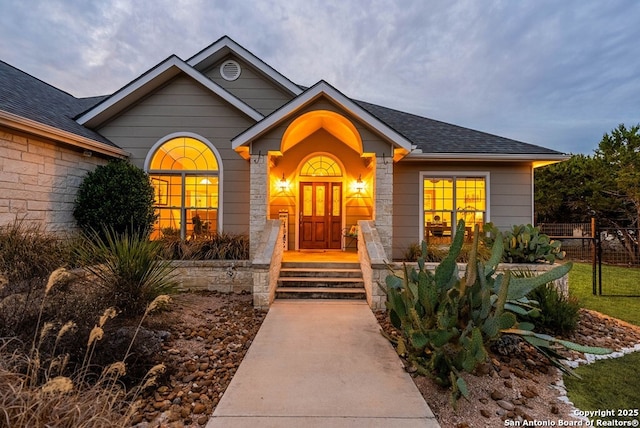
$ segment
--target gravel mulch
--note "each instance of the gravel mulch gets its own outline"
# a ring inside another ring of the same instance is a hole
[[[167,365],[167,374],[147,396],[134,421],[139,428],[152,427],[201,427],[205,425],[231,380],[265,317],[265,313],[253,309],[251,295],[207,293],[185,293],[174,297],[171,310],[152,316],[147,327],[171,332],[157,360]],[[563,395],[561,374],[531,346],[521,342],[517,351],[505,356],[492,351],[490,361],[483,365],[473,374],[463,374],[471,392],[471,400],[458,400],[457,410],[453,409],[449,401],[449,391],[436,385],[428,378],[412,375],[417,386],[443,428],[487,427],[504,426],[506,420],[572,420],[572,406],[558,399]],[[568,339],[584,345],[603,346],[618,350],[640,343],[640,328],[592,311],[582,309],[578,329]],[[393,329],[384,313],[377,313],[378,320],[384,330],[393,335]],[[579,352],[567,352],[567,358],[578,360],[585,358]]]

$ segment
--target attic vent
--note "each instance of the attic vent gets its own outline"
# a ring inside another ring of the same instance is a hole
[[[228,60],[221,65],[220,70],[221,75],[225,80],[230,81],[234,81],[240,76],[241,72],[241,67],[237,62],[232,60]]]

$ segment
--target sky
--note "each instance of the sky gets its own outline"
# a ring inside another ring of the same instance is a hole
[[[603,136],[622,123],[629,127],[640,123],[640,1],[628,0],[281,0],[0,0],[0,59],[77,97],[111,94],[174,53],[185,61],[225,34],[297,84],[310,86],[323,79],[347,96],[426,117],[570,153],[592,154]]]

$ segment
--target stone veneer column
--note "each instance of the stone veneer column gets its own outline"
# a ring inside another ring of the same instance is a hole
[[[267,196],[268,182],[267,159],[266,155],[260,155],[252,154],[250,161],[250,223],[249,227],[250,237],[250,259],[254,259],[259,242],[260,235],[264,229],[267,219]]]
[[[393,159],[386,157],[376,157],[375,190],[375,225],[385,252],[388,257],[391,257],[392,251],[393,223]]]

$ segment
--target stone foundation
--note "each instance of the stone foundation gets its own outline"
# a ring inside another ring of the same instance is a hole
[[[224,293],[229,293],[252,292],[253,277],[253,273],[250,262],[245,260],[239,261],[228,261],[209,260],[205,261],[173,261],[172,264],[175,267],[181,290],[190,291],[216,291]]]

